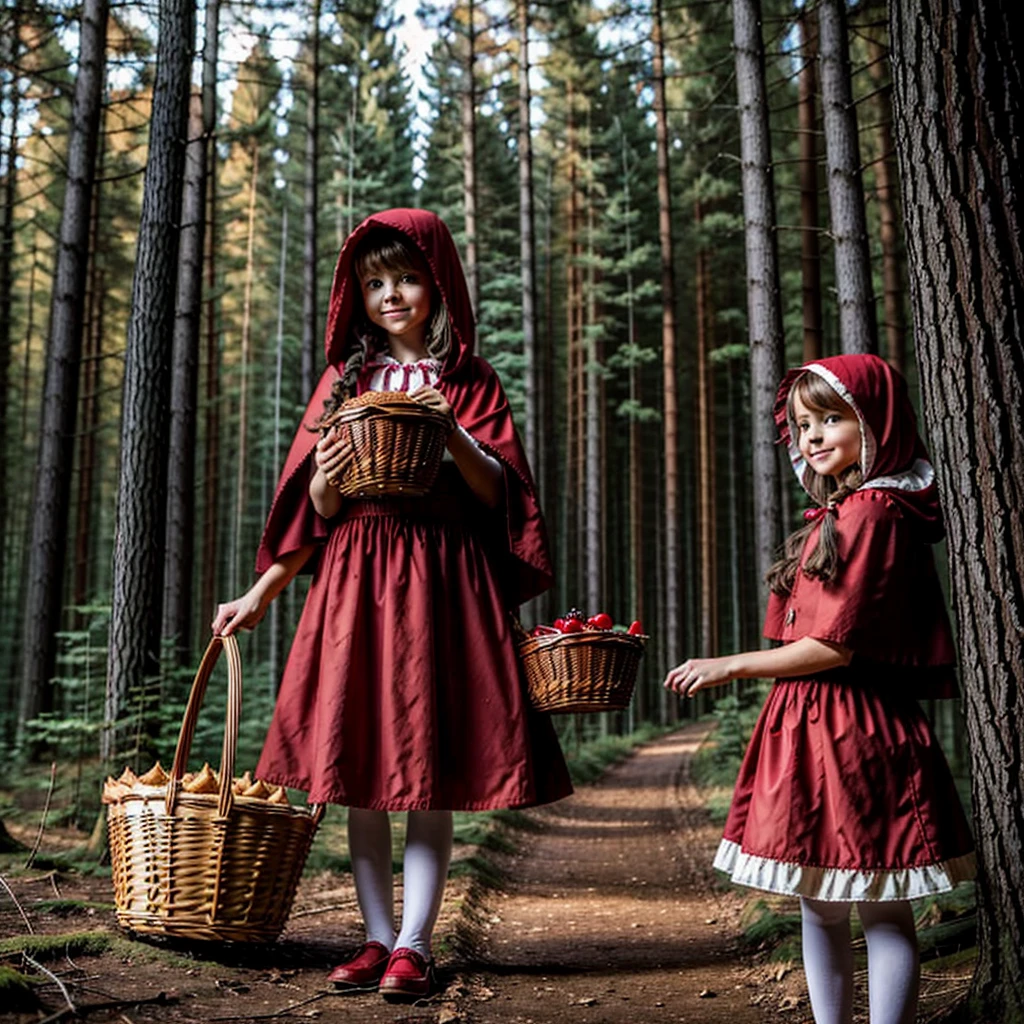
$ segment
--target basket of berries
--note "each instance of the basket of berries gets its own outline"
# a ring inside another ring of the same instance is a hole
[[[248,772],[237,778],[233,774],[241,704],[241,668],[237,642],[233,636],[213,637],[198,670],[184,716],[171,772],[166,772],[159,763],[141,776],[127,768],[118,779],[108,778],[104,787],[117,922],[132,932],[194,940],[250,942],[274,940],[285,926],[312,840],[324,809],[291,806],[284,789],[252,778]],[[220,772],[206,765],[197,773],[184,772],[206,687],[221,648],[228,661],[228,704]]]
[[[334,484],[343,496],[352,498],[419,497],[429,492],[436,479],[452,424],[451,418],[411,398],[405,392],[380,392],[368,391],[345,402],[320,425],[321,434],[335,428],[352,456],[346,468]]]
[[[639,664],[647,639],[640,622],[634,621],[628,629],[614,628],[610,615],[600,613],[587,618],[575,607],[552,625],[537,625],[529,635],[524,633],[518,646],[524,669],[530,701],[535,710],[559,713],[574,713],[622,710],[628,706],[635,685]]]

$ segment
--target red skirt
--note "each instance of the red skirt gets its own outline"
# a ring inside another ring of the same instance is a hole
[[[566,766],[550,721],[529,708],[511,631],[511,621],[479,525],[488,519],[488,511],[454,480],[454,466],[441,467],[447,483],[426,498],[346,502],[322,551],[286,665],[273,718],[257,770],[258,778],[307,791],[311,802],[390,810],[431,809],[464,810],[522,807],[558,800],[572,792]]]
[[[783,680],[772,687],[742,763],[715,866],[731,875],[733,882],[773,892],[836,901],[902,900],[945,891],[974,875],[973,841],[945,758],[919,705],[912,698],[889,696],[867,686],[819,680]]]

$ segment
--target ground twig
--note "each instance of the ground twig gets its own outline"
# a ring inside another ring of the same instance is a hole
[[[65,1000],[67,1005],[55,1014],[44,1019],[40,1024],[46,1024],[63,1019],[69,1013],[76,1016],[78,1011],[66,987],[59,977],[27,954],[23,954],[25,962],[52,980],[57,986]]]
[[[11,899],[14,903],[24,922],[29,934],[34,934],[31,924],[25,912],[10,886],[1,874],[0,876],[0,883],[7,892]]]
[[[39,829],[33,846],[25,864],[25,869],[31,868],[33,864],[40,847],[45,828],[46,819],[50,805],[55,786],[57,765],[52,761],[51,766],[49,785],[42,812]]]

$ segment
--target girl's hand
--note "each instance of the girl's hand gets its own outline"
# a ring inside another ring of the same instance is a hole
[[[429,385],[423,385],[408,394],[410,398],[443,414],[449,421],[449,429],[454,430],[457,425],[452,407],[443,395],[437,390]]]
[[[344,475],[354,456],[354,450],[349,440],[343,438],[337,428],[331,428],[317,442],[314,454],[315,464],[330,485],[336,486]]]
[[[669,672],[664,682],[664,687],[682,696],[692,696],[701,689],[726,683],[736,677],[736,672],[732,666],[732,659],[727,657],[718,658],[689,659]]]
[[[251,590],[244,595],[232,601],[218,605],[215,617],[211,625],[212,631],[215,635],[227,636],[239,629],[252,630],[264,617],[267,605]]]

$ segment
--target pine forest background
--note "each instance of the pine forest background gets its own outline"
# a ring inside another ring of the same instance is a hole
[[[501,373],[539,480],[557,563],[556,591],[523,612],[528,625],[577,607],[643,621],[653,638],[630,712],[561,723],[565,732],[619,731],[688,714],[659,685],[667,668],[685,657],[759,645],[764,497],[754,484],[756,389],[774,388],[782,362],[752,371],[733,10],[728,2],[486,3],[422,6],[417,16],[435,32],[419,95],[402,67],[394,6],[381,0],[209,1],[197,13],[181,234],[175,340],[140,393],[170,432],[162,435],[161,478],[138,478],[125,454],[124,392],[144,179],[155,102],[158,7],[6,1],[0,16],[3,115],[0,376],[2,562],[0,572],[0,752],[93,762],[97,755],[146,767],[156,751],[169,757],[184,700],[216,603],[241,593],[253,579],[253,557],[283,454],[323,362],[321,335],[335,257],[345,235],[370,211],[409,204],[434,210],[450,224],[463,255],[479,318],[478,349]],[[763,0],[761,24],[776,214],[783,363],[843,350],[826,182],[816,4]],[[862,2],[844,11],[868,258],[881,352],[917,383],[904,290],[884,4]],[[57,312],[56,267],[73,159],[75,92],[89,17],[105,19],[105,38],[92,58],[100,102],[87,219],[79,350],[63,354],[63,387],[47,383]],[[145,659],[126,670],[111,649],[119,491],[157,490],[166,510],[146,533],[145,614],[129,627],[146,638]],[[301,576],[242,647],[247,681],[241,760],[256,757],[304,590]],[[772,544],[798,524],[805,504],[787,468],[774,467]],[[931,709],[958,767],[963,727],[955,706]],[[535,260],[533,296],[524,318],[523,233]],[[212,693],[209,724],[196,742],[215,758],[218,696]],[[63,416],[60,453],[46,461],[47,416]],[[173,365],[185,382],[162,400],[157,377]],[[201,290],[190,309],[180,303],[188,266]],[[190,358],[177,345],[182,321],[192,334]],[[48,536],[32,533],[39,516],[52,522]],[[532,241],[521,216],[532,205]],[[49,550],[48,569],[32,553]]]

